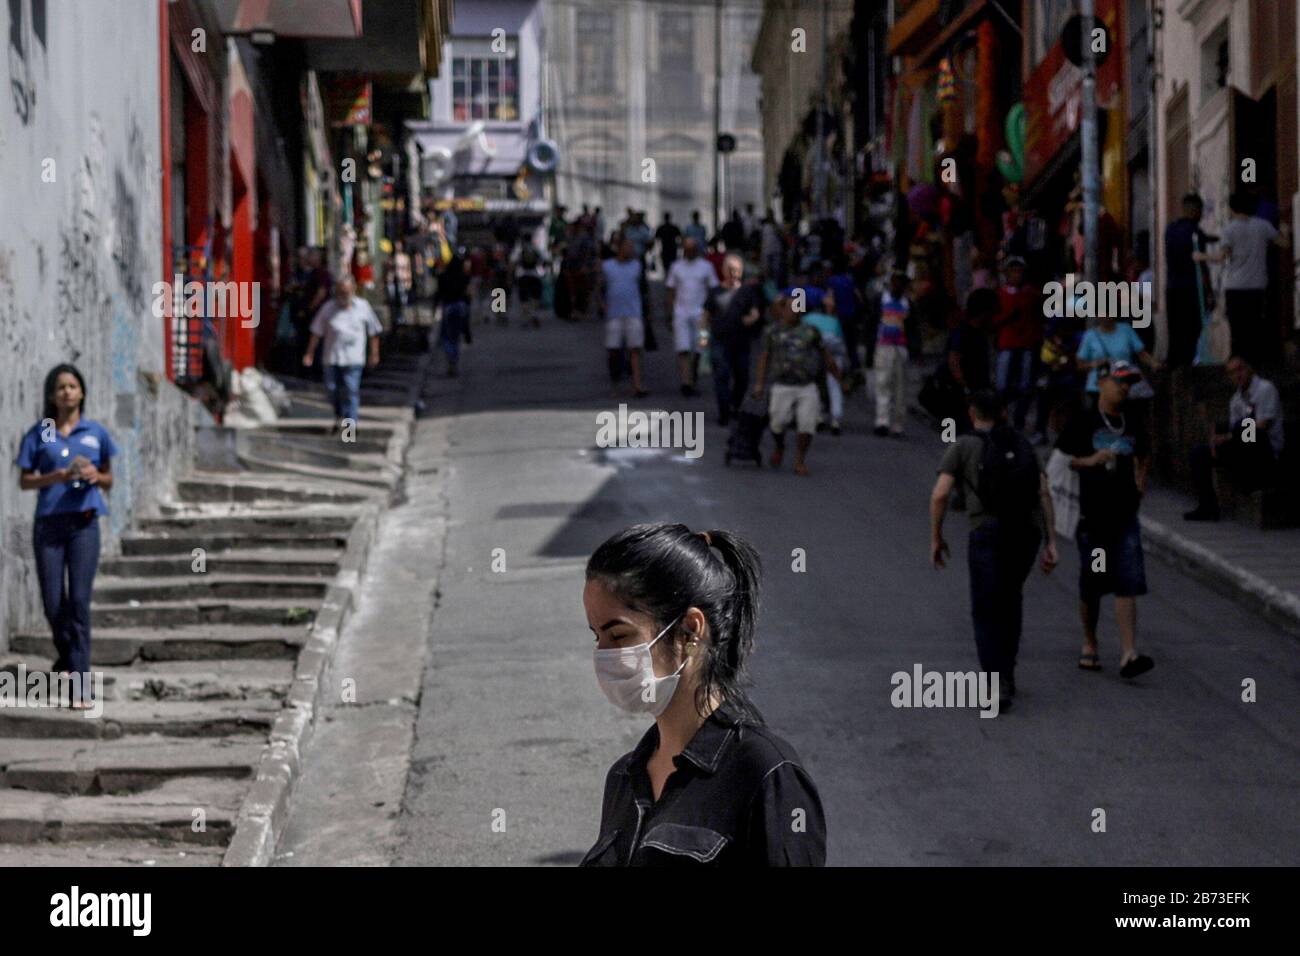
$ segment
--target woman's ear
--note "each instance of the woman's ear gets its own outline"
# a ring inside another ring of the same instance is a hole
[[[683,616],[681,624],[684,643],[688,646],[702,644],[708,640],[708,625],[707,620],[702,611],[696,607],[690,607]]]

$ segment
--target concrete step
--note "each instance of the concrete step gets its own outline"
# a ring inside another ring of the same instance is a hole
[[[253,445],[269,446],[273,449],[288,448],[330,454],[350,456],[357,455],[377,455],[386,460],[392,432],[363,431],[362,427],[352,434],[352,440],[344,441],[341,435],[316,430],[282,429],[274,425],[241,431],[240,439]]]
[[[103,676],[104,695],[108,700],[160,701],[266,700],[283,702],[293,678],[292,662],[271,660],[259,661],[216,661],[145,662],[138,660],[128,667],[95,667]],[[0,654],[0,670],[16,675],[49,674],[54,658],[43,655]],[[236,669],[230,665],[243,665]]]
[[[62,844],[86,841],[125,840],[162,840],[211,846],[228,845],[244,794],[250,784],[246,779],[201,778],[172,778],[150,791],[122,796],[72,796],[8,789],[0,791],[0,843],[27,844],[48,841]],[[194,810],[203,810],[201,829]]]
[[[191,843],[179,844],[167,841],[118,839],[66,844],[50,843],[0,844],[0,867],[101,867],[116,866],[171,867],[219,867],[225,855],[224,846],[202,846]]]
[[[126,627],[95,627],[92,631],[92,666],[129,665],[136,661],[222,661],[231,659],[294,660],[309,637],[307,622],[301,621],[292,626],[252,626],[217,622],[161,628],[148,626]],[[49,655],[53,643],[48,633],[21,633],[10,636],[11,653],[26,655]]]
[[[311,465],[338,472],[366,474],[380,472],[393,468],[382,446],[366,450],[358,448],[351,443],[336,441],[331,444],[319,443],[278,434],[264,434],[259,431],[241,436],[240,461],[263,461]]]
[[[247,503],[286,502],[306,504],[338,503],[342,504],[365,502],[369,496],[351,485],[339,483],[326,484],[324,480],[296,481],[275,480],[259,476],[255,478],[246,477],[247,472],[235,475],[214,472],[196,474],[179,479],[176,485],[176,492],[180,501],[186,503]]]
[[[196,545],[205,551],[205,572],[194,572],[193,549],[174,554],[126,555],[100,561],[100,572],[111,577],[131,578],[136,577],[187,576],[203,573],[226,577],[255,575],[265,577],[333,577],[339,570],[343,549],[306,549],[286,548],[234,549],[211,553],[205,545]]]
[[[139,522],[142,532],[151,535],[181,536],[188,535],[210,536],[246,534],[346,534],[360,515],[360,511],[353,509],[312,510],[285,509],[273,511],[253,512],[174,514],[161,517],[144,518]]]
[[[222,574],[210,570],[205,572],[190,572],[184,576],[144,577],[101,576],[96,580],[92,600],[95,605],[124,604],[134,601],[143,603],[185,600],[204,600],[283,598],[323,599],[330,582],[318,575],[310,577],[264,576],[253,574],[236,575]]]
[[[225,599],[215,597],[211,599],[126,603],[91,603],[92,628],[151,628],[206,624],[286,625],[307,624],[314,620],[320,601],[312,598],[297,598]]]
[[[243,736],[263,742],[284,708],[278,700],[211,701],[105,700],[100,716],[86,716],[94,712],[60,707],[0,707],[0,737],[7,738],[0,745],[0,758],[9,751],[14,738],[85,739],[113,739],[141,735],[157,735],[169,738],[193,738]]]
[[[341,554],[346,547],[347,537],[345,533],[274,531],[262,532],[174,533],[143,535],[128,535],[121,539],[123,556],[130,557],[176,555],[178,560],[191,561],[194,548],[203,548],[208,554],[209,568],[213,566],[213,555],[229,556],[233,552],[253,553],[270,552],[277,554],[292,553],[321,557]],[[100,567],[106,567],[108,562],[103,560]]]
[[[365,494],[382,494],[395,489],[400,479],[400,469],[386,464],[379,470],[363,470],[330,464],[303,463],[296,461],[287,461],[268,452],[263,455],[250,451],[240,453],[240,462],[254,472],[265,475],[276,474],[299,477],[311,482],[326,480],[336,484],[344,483],[357,486]]]
[[[252,779],[265,746],[261,739],[214,737],[182,741],[152,736],[139,736],[110,740],[45,739],[41,740],[7,740],[0,756],[0,788],[78,795],[117,795],[145,792],[172,778],[217,777],[231,779]]]

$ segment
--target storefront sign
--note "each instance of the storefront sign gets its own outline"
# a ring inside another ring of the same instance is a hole
[[[1026,181],[1032,183],[1079,128],[1082,109],[1082,71],[1067,60],[1063,43],[1059,38],[1033,70],[1024,88],[1027,114],[1026,151]],[[1097,99],[1100,109],[1118,109],[1121,105],[1124,58],[1118,50],[1113,50],[1097,70]],[[1121,41],[1119,0],[1097,0],[1097,14],[1106,26],[1110,44]]]

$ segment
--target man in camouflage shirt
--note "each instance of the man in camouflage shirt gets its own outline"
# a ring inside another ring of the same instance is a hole
[[[770,428],[774,437],[775,449],[771,457],[772,468],[780,468],[784,453],[784,433],[792,423],[797,427],[795,469],[796,474],[807,475],[806,455],[821,415],[820,396],[817,384],[819,377],[827,372],[839,380],[842,373],[825,346],[818,329],[801,322],[801,316],[791,289],[779,294],[772,306],[774,321],[766,334],[756,373],[753,395],[760,398],[770,375],[772,385],[769,401]]]

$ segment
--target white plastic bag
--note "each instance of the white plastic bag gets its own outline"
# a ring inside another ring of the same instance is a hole
[[[1057,535],[1073,539],[1079,520],[1079,476],[1070,466],[1070,457],[1058,449],[1054,449],[1047,462],[1046,471],[1053,507]]]

